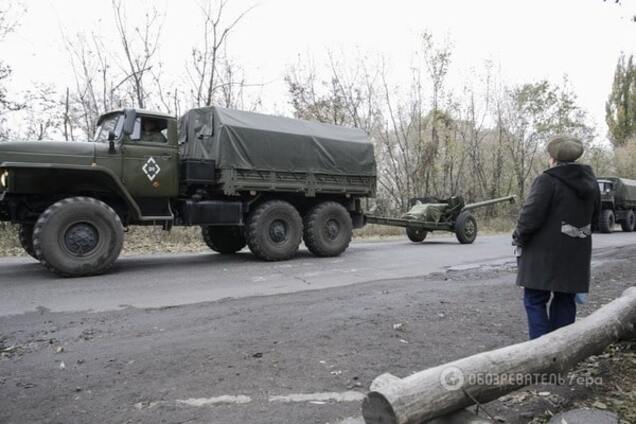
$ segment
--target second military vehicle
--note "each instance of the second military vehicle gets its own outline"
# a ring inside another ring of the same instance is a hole
[[[599,177],[597,179],[601,194],[601,204],[602,209],[599,218],[598,229],[605,234],[611,232],[616,222],[620,224],[623,231],[629,232],[636,230],[636,181],[624,178],[610,177]]]
[[[103,273],[112,266],[122,249],[125,228],[131,225],[161,225],[167,230],[176,225],[200,226],[204,240],[211,249],[224,254],[235,253],[247,245],[256,256],[271,261],[287,259],[295,255],[302,238],[309,250],[318,256],[337,256],[348,247],[353,229],[365,225],[360,198],[375,196],[376,166],[373,147],[362,130],[214,107],[189,110],[179,121],[169,115],[142,110],[127,109],[108,113],[100,117],[93,142],[0,142],[0,220],[20,224],[20,240],[25,250],[49,269],[63,276],[77,276]]]

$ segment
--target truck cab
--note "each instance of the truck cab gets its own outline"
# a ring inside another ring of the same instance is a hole
[[[176,196],[178,189],[178,155],[176,121],[174,117],[161,113],[130,109],[111,111],[99,118],[93,139],[86,142],[16,142],[0,143],[0,197],[0,219],[8,220],[21,224],[34,224],[45,206],[62,198],[77,195],[90,195],[105,201],[119,211],[126,224],[172,219],[168,204],[168,198]]]
[[[105,114],[99,119],[94,141],[96,145],[95,166],[111,170],[118,177],[135,204],[137,213],[129,218],[134,221],[172,219],[169,203],[170,199],[177,196],[179,187],[178,172],[178,153],[176,119],[170,115],[142,110],[126,109]]]
[[[71,142],[33,141],[0,143],[0,220],[19,224],[19,238],[26,252],[54,271],[69,276],[99,273],[109,268],[119,254],[123,241],[123,227],[135,224],[171,224],[174,217],[170,205],[171,199],[177,196],[179,187],[176,119],[169,115],[144,110],[124,109],[110,112],[100,117],[94,137],[87,142]]]

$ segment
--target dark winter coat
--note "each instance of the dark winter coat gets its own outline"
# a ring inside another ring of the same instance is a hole
[[[575,163],[559,164],[547,170],[535,179],[528,196],[521,210],[513,237],[514,242],[521,247],[521,255],[518,259],[517,285],[529,288],[568,293],[586,293],[589,289],[592,244],[591,231],[592,223],[596,223],[600,207],[600,193],[594,173],[589,166]]]

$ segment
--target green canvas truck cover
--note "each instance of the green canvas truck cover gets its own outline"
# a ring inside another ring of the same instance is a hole
[[[205,107],[189,110],[179,119],[179,142],[181,159],[200,159],[215,160],[217,168],[268,171],[299,172],[319,174],[359,176],[376,176],[376,167],[373,146],[363,130],[320,123],[215,107]]]
[[[615,186],[615,197],[623,202],[627,202],[632,203],[636,202],[636,181],[628,179],[622,178],[616,178],[617,183]]]
[[[636,204],[636,180],[626,179],[627,178],[607,177],[598,177],[597,180],[601,180],[610,181],[614,183],[614,194],[617,204],[624,205],[622,204],[627,204],[631,205]]]

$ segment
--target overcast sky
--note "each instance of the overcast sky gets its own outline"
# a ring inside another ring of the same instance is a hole
[[[438,39],[449,38],[454,45],[450,83],[455,88],[488,58],[500,67],[507,84],[548,79],[558,84],[566,73],[581,103],[598,125],[600,136],[605,137],[604,108],[619,53],[632,54],[636,49],[636,24],[630,20],[636,12],[636,0],[623,0],[620,5],[600,0],[439,0],[435,1],[307,0],[230,0],[230,15],[255,4],[256,8],[245,17],[230,39],[230,54],[245,67],[249,80],[268,83],[262,91],[265,109],[280,112],[289,109],[283,79],[286,68],[298,60],[299,55],[311,55],[319,63],[327,48],[353,55],[356,51],[387,56],[399,82],[406,84],[411,55],[417,44],[418,34],[427,29]],[[62,32],[69,34],[93,29],[115,42],[111,3],[107,0],[23,0],[27,8],[18,28],[0,47],[0,56],[15,69],[10,88],[15,92],[27,88],[35,82],[50,82],[61,88],[73,84],[67,55],[62,43]],[[190,51],[190,47],[200,36],[197,1],[192,0],[144,2],[125,0],[124,4],[133,18],[151,3],[165,12],[161,57],[169,73],[180,74]]]

